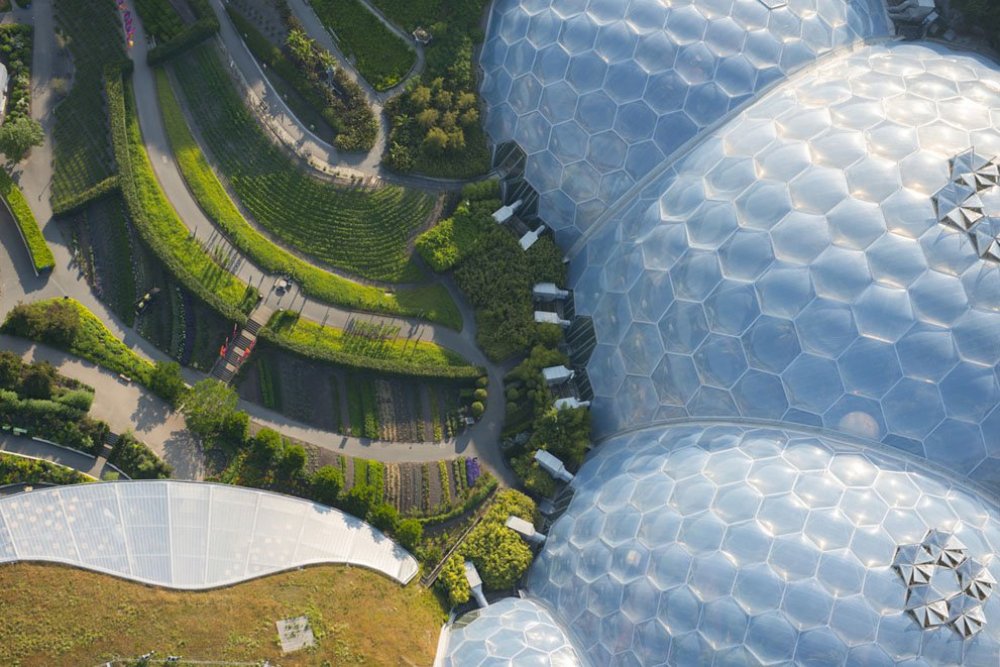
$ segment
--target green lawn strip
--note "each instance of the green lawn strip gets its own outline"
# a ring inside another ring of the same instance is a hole
[[[108,121],[102,98],[101,76],[106,65],[119,62],[124,58],[121,34],[121,19],[112,0],[55,0],[54,7],[62,33],[66,36],[73,61],[73,86],[69,93],[55,108],[52,193],[51,200],[54,211],[61,211],[67,201],[107,179],[113,172],[113,160],[108,138]]]
[[[0,169],[0,194],[12,216],[24,240],[36,274],[51,269],[55,266],[55,259],[43,236],[38,224],[22,192],[12,180],[5,170]]]
[[[249,215],[264,228],[283,241],[324,262],[370,279],[398,282],[415,282],[426,278],[414,263],[409,245],[413,232],[426,222],[433,210],[434,198],[420,191],[396,186],[374,188],[341,186],[312,176],[293,161],[267,137],[238,94],[214,46],[205,43],[182,56],[175,71],[188,108],[200,128],[199,133],[213,159],[213,163]]]
[[[257,300],[257,291],[243,283],[214,261],[197,240],[193,238],[170,204],[157,181],[143,143],[130,86],[124,81],[118,68],[110,68],[106,80],[108,104],[111,115],[113,141],[119,167],[121,189],[132,220],[144,241],[185,287],[229,319],[242,322]]]
[[[95,314],[75,300],[66,298],[55,298],[16,306],[9,314],[2,328],[5,333],[26,337],[52,345],[113,372],[124,374],[144,385],[149,385],[154,365],[141,358],[112,333]],[[59,320],[59,309],[73,307],[78,311],[79,326],[72,332],[58,341],[30,324],[34,322],[51,326]],[[28,321],[28,326],[19,324]],[[66,338],[71,338],[67,343]]]
[[[354,63],[360,74],[377,90],[386,90],[398,84],[412,68],[415,60],[415,52],[357,0],[308,0],[325,26],[333,32],[339,47]]]
[[[470,364],[457,353],[430,342],[371,338],[299,318],[294,312],[280,311],[274,314],[262,333],[263,337],[309,358],[331,362],[357,371],[374,371],[404,376],[455,379],[474,379],[483,373],[481,369]],[[352,428],[356,426],[353,411],[351,415]]]
[[[282,249],[256,230],[244,218],[211,168],[187,125],[183,112],[170,84],[167,74],[161,70],[156,73],[159,99],[168,136],[175,159],[192,193],[205,213],[227,236],[235,245],[260,267],[273,273],[287,273],[297,281],[304,293],[321,301],[354,309],[424,317],[461,330],[461,315],[447,291],[440,285],[402,290],[396,295],[380,289],[359,284],[318,268]]]

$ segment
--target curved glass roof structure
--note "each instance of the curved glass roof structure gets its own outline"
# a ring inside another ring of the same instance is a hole
[[[228,585],[309,564],[342,563],[373,569],[405,585],[418,573],[417,561],[399,545],[363,521],[335,509],[280,494],[226,485],[158,480],[76,485],[39,490],[0,498],[0,563],[20,561],[51,561],[84,568],[148,584],[178,589],[205,589]]]
[[[569,640],[564,629],[541,604],[530,599],[505,598],[484,609],[471,612],[464,617],[461,625],[452,630],[441,667],[510,667],[530,665],[538,667],[584,667],[585,664]]]
[[[528,592],[544,601],[569,631],[575,645],[594,665],[738,665],[757,664],[834,665],[995,665],[1000,663],[1000,597],[992,589],[1000,571],[1000,517],[997,506],[948,476],[917,465],[882,448],[861,447],[825,435],[722,423],[687,423],[621,435],[601,444],[570,485],[575,493],[566,511],[555,523],[527,578]]]
[[[608,434],[665,419],[716,416],[756,418],[813,425],[882,442],[995,486],[1000,468],[1000,389],[995,368],[1000,361],[1000,272],[984,245],[949,221],[948,184],[957,178],[951,166],[972,148],[987,157],[1000,154],[1000,72],[980,59],[928,45],[893,43],[868,47],[816,64],[707,136],[597,230],[572,260],[571,277],[578,313],[592,315],[598,344],[588,364],[598,433]],[[977,196],[985,212],[1000,216],[1000,189],[984,181]]]
[[[527,154],[525,178],[540,195],[539,214],[565,244],[587,229],[608,207],[681,146],[774,83],[826,53],[865,38],[889,34],[883,0],[796,0],[777,2],[743,0],[495,0],[481,61],[485,77],[481,92],[487,105],[486,128],[495,144],[514,140]]]

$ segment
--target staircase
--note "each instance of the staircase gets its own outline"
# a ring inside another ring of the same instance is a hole
[[[259,332],[269,319],[274,311],[261,303],[250,315],[246,324],[227,345],[214,365],[212,371],[212,377],[224,383],[229,384],[250,355],[255,345]]]

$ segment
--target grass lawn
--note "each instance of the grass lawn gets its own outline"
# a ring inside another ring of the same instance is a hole
[[[430,218],[435,198],[416,190],[393,186],[375,188],[341,186],[312,177],[269,140],[243,103],[212,44],[203,44],[179,57],[175,70],[186,102],[200,129],[200,135],[213,159],[213,164],[255,221],[284,242],[321,261],[368,279],[396,282],[418,282],[426,278],[413,261],[409,243],[414,232]]]
[[[280,311],[272,316],[266,331],[278,344],[306,356],[361,370],[368,370],[420,377],[461,378],[473,379],[481,375],[481,370],[472,365],[457,353],[430,342],[422,341],[411,341],[397,328],[361,322],[357,322],[353,330],[347,331],[298,318],[294,312]]]
[[[387,90],[400,82],[414,65],[415,55],[409,46],[383,24],[357,0],[308,0],[323,24],[333,32],[340,48],[353,61],[359,72],[376,90]]]
[[[321,301],[349,308],[424,317],[460,330],[461,320],[457,308],[442,286],[401,290],[399,295],[377,288],[363,285],[315,267],[273,243],[246,221],[209,165],[192,134],[166,74],[162,69],[156,72],[159,100],[172,150],[185,180],[203,211],[227,236],[235,245],[261,267],[273,273],[288,273],[296,280],[306,294]]]
[[[112,0],[55,0],[54,6],[59,25],[68,42],[74,65],[73,86],[69,94],[55,109],[52,202],[54,209],[111,176],[113,164],[107,115],[104,108],[101,79],[104,66],[124,58],[121,33],[121,20]]]
[[[178,655],[191,660],[269,661],[284,667],[357,664],[376,665],[428,665],[433,662],[438,636],[446,615],[434,594],[414,583],[404,588],[384,576],[361,569],[338,566],[319,566],[263,578],[228,588],[204,592],[168,591],[68,567],[25,563],[0,567],[0,638],[0,664],[14,666],[93,665],[115,657],[134,657],[153,649],[158,656]],[[318,643],[315,649],[281,656],[274,621],[307,614]]]

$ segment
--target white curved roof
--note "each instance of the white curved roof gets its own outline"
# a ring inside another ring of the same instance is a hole
[[[361,520],[340,511],[292,497],[259,490],[216,484],[158,480],[86,484],[52,488],[0,498],[0,563],[22,561],[49,561],[67,564],[149,584],[178,589],[210,589],[302,566],[323,563],[349,564],[377,571],[405,585],[418,571],[417,561],[394,541]]]
[[[878,440],[995,487],[1000,464],[1000,383],[994,369],[1000,361],[1000,273],[995,262],[981,258],[974,237],[938,220],[935,195],[955,177],[950,162],[973,147],[990,158],[1000,152],[1000,71],[982,59],[928,44],[895,43],[871,46],[821,63],[787,83],[705,138],[590,237],[570,266],[577,313],[592,315],[598,344],[589,362],[596,430],[603,435],[669,418],[721,416],[758,418],[808,424]],[[1000,186],[982,193],[984,211],[1000,216]]]

